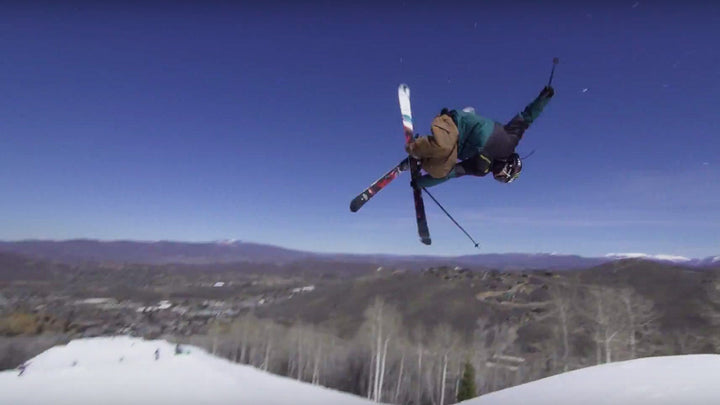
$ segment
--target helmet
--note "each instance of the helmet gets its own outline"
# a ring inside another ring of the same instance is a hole
[[[519,176],[522,169],[522,161],[517,153],[513,153],[506,159],[500,160],[496,160],[493,165],[493,175],[496,180],[505,183],[509,183],[513,181]]]

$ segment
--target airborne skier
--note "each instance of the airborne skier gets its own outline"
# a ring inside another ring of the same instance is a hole
[[[554,89],[549,85],[543,88],[539,95],[518,114],[506,124],[502,124],[476,114],[469,108],[461,111],[444,109],[431,123],[431,135],[418,137],[406,144],[406,152],[419,161],[426,174],[413,181],[414,187],[430,187],[441,183],[449,179],[466,175],[484,176],[491,172],[496,180],[505,183],[513,182],[519,175],[522,168],[522,162],[515,149],[525,131],[537,118],[554,95]]]
[[[443,110],[433,121],[431,127],[432,135],[412,138],[406,134],[406,152],[419,161],[422,168],[427,174],[416,177],[411,183],[416,190],[439,184],[449,179],[466,175],[484,176],[492,171],[494,179],[508,184],[518,177],[522,168],[522,162],[515,149],[527,129],[537,118],[554,95],[554,90],[549,83],[530,104],[505,125],[476,114],[471,110]],[[406,158],[354,198],[350,205],[351,212],[356,212],[371,198],[411,166],[411,159]]]
[[[375,195],[406,170],[410,170],[418,233],[423,244],[430,245],[431,241],[421,192],[425,191],[439,207],[473,243],[475,247],[480,246],[451,215],[439,203],[426,188],[439,184],[449,179],[466,175],[484,176],[491,172],[495,179],[503,183],[510,183],[518,177],[522,169],[522,162],[515,150],[524,133],[540,114],[554,95],[554,90],[551,85],[558,58],[553,58],[553,66],[548,83],[534,100],[505,125],[476,114],[473,109],[466,108],[460,111],[444,109],[432,122],[431,135],[423,136],[413,135],[413,123],[410,105],[410,91],[408,85],[400,84],[398,94],[405,135],[405,150],[410,156],[405,158],[353,199],[350,204],[350,211],[356,212]],[[421,167],[427,174],[421,176]]]

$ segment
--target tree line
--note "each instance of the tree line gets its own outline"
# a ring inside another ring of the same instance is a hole
[[[391,300],[378,297],[364,310],[363,321],[353,338],[342,338],[330,327],[299,322],[285,324],[269,319],[260,319],[250,313],[231,321],[216,320],[210,325],[207,335],[194,337],[190,343],[205,347],[214,354],[273,373],[363,396],[373,401],[386,403],[442,405],[578,368],[653,355],[666,355],[716,351],[712,334],[693,334],[684,329],[665,334],[660,327],[660,314],[653,302],[630,288],[614,288],[597,285],[585,285],[568,277],[548,285],[546,297],[541,301],[515,304],[511,301],[502,304],[523,309],[528,316],[512,321],[487,317],[471,320],[475,324],[472,333],[460,333],[448,323],[407,325],[398,309]],[[708,290],[709,298],[705,314],[709,317],[720,309],[720,289],[713,284]],[[474,302],[467,305],[491,305]]]

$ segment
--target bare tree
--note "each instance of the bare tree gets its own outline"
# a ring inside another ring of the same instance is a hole
[[[365,324],[364,328],[369,331],[369,335],[371,339],[372,391],[371,399],[376,402],[382,401],[382,399],[389,344],[397,335],[401,328],[401,317],[397,310],[391,305],[386,304],[383,299],[378,297],[365,312]]]
[[[658,315],[654,309],[653,302],[639,294],[631,288],[613,288],[601,286],[591,286],[589,290],[589,303],[595,310],[587,310],[583,313],[589,317],[593,324],[593,337],[596,343],[596,364],[607,363],[623,359],[632,359],[638,357],[638,339],[656,334],[658,326],[656,322]]]
[[[422,383],[424,373],[423,362],[425,350],[424,343],[426,333],[425,329],[422,325],[418,325],[413,329],[412,336],[413,341],[414,339],[417,356],[417,366],[414,383],[416,388],[415,403],[420,405],[423,395],[423,387],[426,385]]]
[[[598,364],[611,362],[613,357],[613,342],[627,326],[625,321],[626,313],[621,302],[617,299],[617,295],[614,289],[607,287],[595,287],[590,290],[596,310],[594,319],[595,323],[594,338],[596,342],[596,359]]]
[[[702,350],[710,341],[706,336],[697,333],[686,327],[682,329],[672,331],[670,335],[672,340],[672,348],[670,349],[672,353],[681,355],[686,354],[692,354],[701,352]]]
[[[559,341],[562,343],[559,361],[562,366],[562,371],[567,372],[570,367],[569,361],[570,351],[570,336],[574,315],[572,309],[575,298],[576,289],[574,282],[569,285],[555,283],[549,287],[550,299],[553,310],[551,313],[557,320],[557,325],[555,330],[559,336]]]
[[[448,370],[452,359],[451,356],[453,352],[461,350],[460,347],[461,339],[449,324],[444,323],[439,325],[434,329],[433,333],[434,351],[438,357],[440,367],[439,368],[439,405],[444,405],[445,403],[448,375]]]
[[[400,344],[399,350],[401,353],[401,357],[396,387],[395,394],[393,400],[396,404],[398,402],[400,395],[400,391],[402,386],[404,375],[404,370],[405,360],[406,354],[404,349],[404,345]]]
[[[306,325],[298,321],[292,326],[288,332],[288,341],[287,345],[288,349],[288,374],[294,376],[296,380],[303,380],[305,370],[307,366],[307,343],[309,339]]]
[[[650,300],[645,298],[630,288],[625,288],[618,291],[618,295],[621,301],[624,305],[627,317],[627,331],[630,359],[637,359],[637,343],[638,337],[649,335],[657,331],[656,319],[659,317],[654,309],[654,303]]]
[[[715,330],[711,341],[716,348],[720,346],[720,338],[717,333],[720,329],[720,279],[716,278],[711,281],[706,285],[705,290],[707,301],[702,307],[703,314],[708,320],[710,324]],[[684,342],[680,346],[685,346]]]
[[[509,383],[498,377],[498,373],[504,375],[508,372],[515,374],[520,370],[518,364],[525,362],[523,358],[507,355],[508,351],[515,343],[517,336],[518,325],[502,324],[492,324],[488,318],[481,318],[476,321],[476,328],[473,339],[473,350],[475,367],[484,378],[478,386],[481,392],[489,392],[494,390],[499,386],[504,387]]]
[[[335,343],[337,339],[334,335],[333,331],[319,328],[314,328],[310,330],[311,334],[311,338],[309,341],[311,353],[313,353],[312,366],[312,378],[311,382],[316,385],[320,385],[325,367],[329,357],[333,355],[335,347]]]
[[[269,371],[271,367],[272,355],[280,339],[280,337],[285,335],[283,328],[279,325],[275,324],[272,320],[262,320],[260,327],[261,331],[260,336],[261,341],[260,343],[263,347],[263,356],[260,368],[265,371]]]
[[[235,343],[234,361],[245,364],[250,364],[249,354],[248,352],[254,342],[253,338],[257,331],[259,326],[259,321],[252,313],[248,313],[233,321],[230,327],[230,333]]]
[[[212,341],[212,347],[211,352],[214,356],[217,354],[220,341],[221,337],[227,333],[228,329],[227,325],[218,320],[213,320],[209,325],[208,330],[208,334]]]

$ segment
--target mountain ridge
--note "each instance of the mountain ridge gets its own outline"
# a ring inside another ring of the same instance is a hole
[[[233,240],[201,242],[112,240],[82,239],[54,240],[28,239],[17,241],[0,241],[0,251],[23,255],[34,258],[72,264],[87,262],[103,262],[149,264],[204,264],[244,262],[283,265],[312,260],[357,263],[374,263],[378,265],[411,266],[420,264],[468,267],[484,267],[505,270],[519,270],[553,268],[557,270],[580,269],[629,258],[637,258],[650,261],[675,262],[690,266],[705,267],[720,265],[720,256],[697,259],[692,259],[669,255],[611,254],[601,257],[586,257],[578,255],[546,253],[490,253],[471,255],[448,256],[377,254],[323,253],[304,251],[266,244]]]

